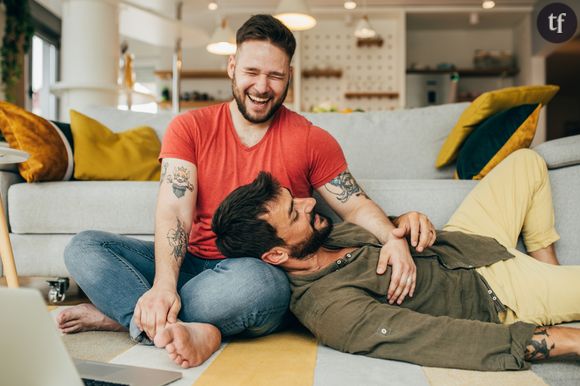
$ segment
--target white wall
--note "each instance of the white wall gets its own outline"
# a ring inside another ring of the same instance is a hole
[[[404,13],[392,12],[394,13],[370,17],[370,23],[384,41],[382,46],[358,47],[354,32],[356,21],[351,24],[345,24],[345,20],[340,16],[320,18],[316,27],[303,33],[302,38],[302,69],[337,69],[342,71],[342,77],[318,77],[302,78],[302,110],[307,111],[313,107],[325,102],[331,102],[339,109],[349,108],[354,110],[358,108],[368,111],[375,111],[399,108],[404,106],[405,70],[405,40]],[[398,98],[391,99],[383,97],[361,98],[344,98],[345,92],[396,92],[400,94]]]

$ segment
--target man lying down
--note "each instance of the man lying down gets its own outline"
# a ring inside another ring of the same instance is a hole
[[[226,198],[215,213],[212,226],[220,251],[228,257],[256,256],[287,271],[292,287],[291,309],[298,318],[322,343],[340,351],[431,366],[479,370],[512,370],[529,368],[529,362],[567,355],[580,356],[580,329],[550,326],[558,323],[580,319],[580,266],[558,266],[553,245],[559,238],[555,230],[550,186],[545,163],[535,152],[526,149],[515,152],[501,163],[472,190],[437,237],[436,244],[420,253],[410,246],[417,269],[415,294],[400,304],[389,304],[384,295],[389,287],[390,273],[377,275],[376,268],[381,246],[375,237],[360,227],[347,223],[332,226],[330,220],[314,212],[315,199],[295,197],[267,173],[261,172],[253,182],[237,189]],[[529,254],[514,249],[521,231]]]

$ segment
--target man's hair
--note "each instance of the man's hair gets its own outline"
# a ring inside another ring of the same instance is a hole
[[[282,22],[271,15],[260,14],[250,17],[238,30],[236,36],[236,43],[238,47],[247,40],[255,40],[268,41],[286,52],[291,62],[296,46],[296,41],[292,33]]]
[[[215,212],[212,221],[212,229],[216,236],[216,244],[221,253],[227,257],[253,257],[260,258],[262,254],[277,246],[284,245],[284,241],[278,236],[274,227],[265,220],[258,218],[268,212],[267,204],[276,199],[280,193],[280,184],[269,173],[261,171],[253,182],[238,188],[228,195]]]

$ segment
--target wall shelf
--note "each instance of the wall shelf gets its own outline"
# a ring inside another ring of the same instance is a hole
[[[371,38],[357,38],[357,47],[365,47],[363,46],[369,47],[374,46],[381,47],[383,46],[384,40],[379,36]]]
[[[224,70],[181,70],[181,79],[200,79],[204,78],[209,79],[225,79],[229,78],[227,72]],[[172,79],[172,70],[163,70],[161,71],[155,71],[155,76],[156,76],[162,79]]]
[[[315,77],[334,77],[338,78],[342,77],[342,70],[338,69],[308,69],[302,71],[302,75],[304,78]]]
[[[502,68],[486,69],[466,68],[461,69],[451,69],[447,70],[429,69],[407,69],[406,74],[450,74],[456,72],[458,73],[460,77],[509,77],[517,75],[519,73],[519,69],[515,68]]]
[[[397,92],[345,92],[344,97],[348,99],[359,98],[384,98],[395,99],[399,97],[399,93]]]

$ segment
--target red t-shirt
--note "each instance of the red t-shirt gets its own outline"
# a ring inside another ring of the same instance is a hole
[[[212,216],[219,205],[232,190],[254,180],[259,172],[263,170],[270,172],[281,184],[289,189],[297,197],[310,197],[314,188],[318,188],[337,176],[347,168],[346,160],[339,144],[329,133],[313,125],[304,117],[282,106],[276,114],[267,132],[259,143],[251,147],[245,146],[240,140],[233,125],[228,102],[206,108],[185,112],[172,120],[164,137],[159,158],[176,158],[191,162],[197,166],[197,182],[198,186],[196,212],[189,238],[188,250],[194,255],[208,259],[216,259],[223,258],[215,244],[215,235],[211,230]]]

